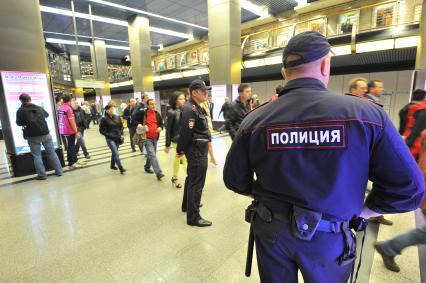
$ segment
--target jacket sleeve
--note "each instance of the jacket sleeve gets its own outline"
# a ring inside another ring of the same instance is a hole
[[[45,118],[48,118],[49,117],[49,113],[43,108],[42,107],[43,114]]]
[[[19,126],[24,126],[24,121],[22,119],[22,108],[20,108],[16,113],[16,124]]]
[[[160,128],[164,129],[164,122],[160,113],[158,112],[156,112],[157,118],[157,124],[159,128],[160,126]]]
[[[243,134],[239,131],[235,137],[228,153],[226,159],[223,172],[223,178],[225,186],[229,189],[239,194],[246,195],[252,195],[252,186],[254,178],[254,172],[250,164],[249,155],[249,148],[250,134]]]
[[[195,113],[190,108],[186,107],[185,106],[182,112],[181,125],[178,142],[177,149],[177,153],[183,153],[189,144],[192,140],[193,132],[193,127],[195,127],[195,123],[196,117]],[[193,123],[191,128],[191,122]],[[190,120],[192,119],[193,121]]]
[[[225,120],[225,126],[228,131],[231,135],[231,136],[235,136],[236,133],[234,121],[235,114],[233,109],[232,104],[229,107],[227,116]]]
[[[401,137],[390,121],[388,117],[384,115],[384,125],[381,133],[374,145],[370,159],[370,179],[373,183],[372,191],[368,196],[366,200],[366,205],[373,211],[384,214],[389,213],[401,213],[411,211],[418,208],[424,196],[424,179],[415,161]]]
[[[99,132],[103,135],[108,138],[112,138],[110,134],[109,133],[107,124],[105,120],[105,118],[102,118],[99,125]]]
[[[171,137],[173,126],[175,122],[175,116],[173,112],[172,111],[168,111],[167,116],[166,133],[166,140],[165,145],[166,147],[170,147],[171,143]]]
[[[412,147],[415,141],[420,135],[422,131],[426,128],[426,111],[422,111],[422,112],[418,117],[416,120],[411,132],[409,136],[407,137],[406,138],[406,144],[409,146],[407,147]]]
[[[405,130],[407,118],[408,112],[408,107],[406,106],[402,108],[399,113],[400,122],[399,127],[399,132],[402,136]]]

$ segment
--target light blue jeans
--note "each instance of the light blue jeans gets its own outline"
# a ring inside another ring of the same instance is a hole
[[[115,165],[114,164],[118,166],[119,168],[122,167],[121,161],[119,155],[119,150],[118,152],[119,144],[115,141],[111,139],[107,138],[106,139],[107,144],[110,149],[112,154],[111,157],[111,167]]]
[[[382,243],[381,246],[385,254],[389,256],[395,256],[401,254],[402,250],[408,247],[422,244],[426,244],[426,227],[422,227],[411,230],[406,233],[399,235],[394,238],[389,240]],[[424,214],[426,218],[426,210],[423,210]]]
[[[54,149],[53,144],[52,138],[50,134],[34,137],[28,137],[27,139],[31,152],[33,156],[35,169],[39,177],[45,177],[47,176],[45,168],[42,160],[42,156],[41,145],[44,147],[51,164],[55,171],[55,175],[62,175],[63,171],[61,164],[57,155]]]
[[[144,167],[145,170],[149,170],[152,164],[152,166],[154,171],[156,175],[158,175],[163,172],[162,171],[159,165],[156,155],[157,148],[157,144],[158,140],[154,139],[147,139],[145,146],[147,154],[147,159],[146,163]]]

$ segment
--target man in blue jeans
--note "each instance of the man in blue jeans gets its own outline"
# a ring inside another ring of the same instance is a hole
[[[156,174],[158,180],[161,180],[164,176],[158,162],[156,155],[157,146],[159,135],[163,128],[163,121],[161,115],[156,110],[156,101],[150,98],[147,102],[148,108],[144,117],[144,124],[147,129],[146,134],[147,142],[146,140],[145,146],[147,153],[147,161],[144,167],[145,171],[146,172],[151,174],[154,173]],[[152,166],[154,170],[151,169],[151,165]]]
[[[41,145],[43,145],[51,164],[54,169],[57,176],[61,176],[63,172],[61,164],[58,157],[55,152],[52,140],[47,124],[45,120],[49,115],[44,109],[31,103],[31,97],[27,94],[21,94],[19,98],[22,105],[18,110],[16,114],[16,122],[18,126],[22,126],[24,138],[27,139],[31,152],[33,156],[35,169],[37,173],[37,180],[45,180],[47,176],[45,168],[42,159]]]
[[[406,233],[399,235],[392,239],[383,242],[379,242],[375,244],[375,248],[382,257],[385,267],[390,270],[394,272],[400,272],[400,267],[395,261],[395,257],[401,254],[402,250],[410,246],[421,245],[421,244],[426,245],[426,227],[420,227],[415,229],[411,230]],[[426,209],[422,209],[423,214],[424,214],[426,218]]]

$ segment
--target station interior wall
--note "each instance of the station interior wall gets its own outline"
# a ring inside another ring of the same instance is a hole
[[[338,75],[334,75],[330,77],[328,89],[338,94],[343,94],[348,92],[348,84],[351,79],[357,77],[362,77],[368,80],[378,79],[383,81],[385,89],[385,93],[388,95],[387,100],[389,104],[389,108],[388,113],[395,126],[399,127],[399,110],[409,102],[412,76],[413,70],[406,70],[402,71],[380,72]],[[273,94],[274,96],[276,86],[285,84],[285,80],[273,80],[271,81],[264,81],[247,83],[252,87],[252,93],[257,94],[261,103],[268,101]],[[119,105],[128,98],[132,98],[134,93],[122,93],[120,94],[113,94],[112,99]]]

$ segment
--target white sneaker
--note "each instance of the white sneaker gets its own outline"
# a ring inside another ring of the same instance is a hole
[[[79,160],[80,161],[78,161],[75,163],[82,167],[88,165],[84,162]]]
[[[81,168],[84,166],[82,166],[77,163],[74,164],[68,167],[72,170]]]

